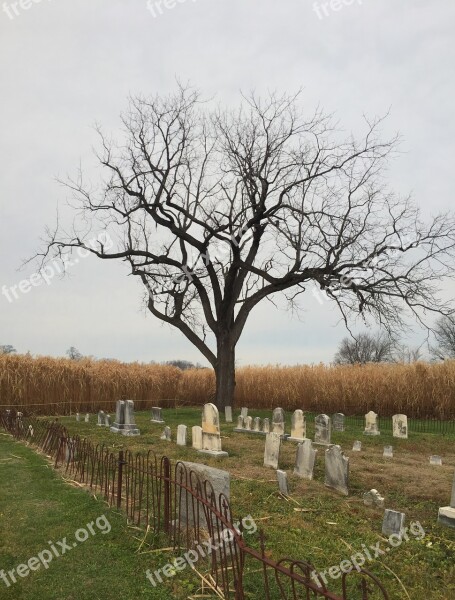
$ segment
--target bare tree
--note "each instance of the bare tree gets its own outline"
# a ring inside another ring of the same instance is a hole
[[[377,334],[362,333],[352,338],[346,337],[341,341],[339,348],[334,358],[334,364],[363,364],[370,363],[389,362],[393,361],[394,343],[387,335],[381,333]]]
[[[436,341],[436,345],[431,347],[431,353],[434,359],[438,360],[455,359],[455,319],[452,317],[440,317],[437,321],[434,330],[434,334]]]
[[[299,96],[246,97],[238,110],[211,109],[194,90],[182,87],[168,97],[132,98],[128,112],[123,117],[124,141],[114,143],[99,130],[101,142],[99,159],[106,175],[98,189],[85,182],[82,172],[66,183],[73,191],[79,217],[69,234],[58,228],[52,231],[41,255],[43,263],[79,247],[103,259],[124,261],[144,285],[149,311],[157,318],[180,330],[202,353],[216,373],[216,403],[220,407],[233,402],[235,383],[235,349],[250,314],[260,302],[284,294],[292,307],[299,307],[299,295],[315,283],[338,308],[346,325],[350,315],[371,315],[380,325],[391,330],[403,326],[405,308],[422,321],[422,310],[450,313],[451,308],[438,299],[441,278],[449,275],[454,246],[454,223],[451,215],[439,215],[426,226],[409,198],[399,199],[384,187],[383,169],[398,140],[380,141],[381,118],[366,123],[366,134],[361,140],[343,139],[330,118],[318,110],[307,119],[302,113]],[[107,232],[110,242],[88,243],[96,226]]]
[[[410,347],[404,344],[397,344],[393,352],[393,358],[394,362],[401,363],[405,363],[409,364],[423,360],[422,350],[421,347]]]
[[[0,345],[0,355],[5,355],[9,354],[16,353],[16,349],[11,345]]]
[[[69,359],[74,360],[80,360],[84,357],[83,356],[78,350],[78,349],[73,346],[71,346],[66,352],[67,355]]]

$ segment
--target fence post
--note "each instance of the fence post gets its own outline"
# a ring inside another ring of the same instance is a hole
[[[121,507],[122,492],[123,478],[123,467],[125,463],[124,458],[124,450],[119,450],[118,467],[117,490],[117,508],[120,509]]]
[[[163,461],[164,463],[164,532],[169,533],[170,526],[171,506],[171,473],[170,462],[167,458]]]

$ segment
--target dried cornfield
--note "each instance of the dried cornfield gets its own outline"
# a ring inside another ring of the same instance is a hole
[[[245,367],[237,369],[236,405],[268,409],[279,406],[287,410],[299,408],[313,412],[343,412],[348,415],[361,415],[371,409],[384,416],[402,412],[413,418],[433,417],[441,419],[455,419],[455,361],[438,364],[427,363],[330,367],[323,365],[286,367],[280,366],[257,366]],[[183,372],[174,367],[134,363],[128,364],[112,361],[72,360],[19,356],[0,356],[0,405],[26,408],[37,414],[66,414],[77,412],[94,412],[100,409],[113,411],[117,399],[134,399],[138,411],[157,403],[164,407],[179,405],[199,406],[210,400],[214,390],[214,376],[211,369],[197,369]]]

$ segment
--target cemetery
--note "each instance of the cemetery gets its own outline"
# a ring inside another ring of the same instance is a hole
[[[217,490],[229,499],[234,515],[251,514],[264,530],[273,559],[278,560],[292,548],[293,558],[308,561],[320,573],[329,565],[337,564],[362,544],[374,544],[391,536],[404,542],[389,555],[365,565],[384,585],[390,599],[403,598],[403,583],[412,599],[425,591],[425,598],[442,598],[453,583],[453,563],[451,559],[455,541],[455,435],[439,436],[434,433],[415,433],[410,429],[405,415],[383,418],[370,412],[354,419],[341,413],[328,414],[312,414],[299,409],[289,413],[278,407],[270,410],[237,409],[220,412],[210,402],[201,409],[191,408],[162,409],[155,406],[147,411],[135,411],[133,400],[115,402],[115,419],[111,426],[109,414],[103,410],[82,419],[77,414],[57,419],[71,434],[62,465],[77,461],[77,438],[129,453],[153,451],[157,456],[166,456],[212,482]],[[410,558],[417,556],[421,565],[433,565],[438,556],[440,589],[425,590],[425,580],[415,576]],[[425,533],[424,539],[415,539],[407,533],[410,525],[419,522]],[[340,580],[330,579],[328,588],[335,593],[340,593]],[[256,575],[245,569],[245,586],[253,585]],[[346,543],[354,550],[346,554]],[[194,524],[191,510],[187,518]]]

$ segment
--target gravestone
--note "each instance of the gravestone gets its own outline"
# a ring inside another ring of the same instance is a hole
[[[345,457],[339,445],[333,445],[325,451],[325,485],[340,492],[345,495],[349,495],[349,458]]]
[[[352,450],[355,451],[361,451],[362,449],[362,442],[357,440],[355,441],[354,441]]]
[[[98,420],[97,425],[100,426],[105,426],[105,415],[104,411],[100,410],[98,413]]]
[[[165,423],[162,417],[162,411],[161,407],[152,407],[151,412],[152,410],[151,422],[161,424]]]
[[[317,451],[313,447],[312,441],[306,438],[303,442],[298,444],[297,449],[294,473],[300,477],[311,480],[313,479],[313,474],[315,462],[317,455]]]
[[[386,509],[384,515],[383,523],[382,528],[382,534],[386,536],[397,535],[401,539],[404,533],[405,514],[403,513],[388,509]]]
[[[90,418],[90,415],[87,413],[85,416],[85,422],[88,423]]]
[[[232,423],[233,419],[232,414],[232,407],[230,406],[226,406],[225,409],[225,422],[228,423]]]
[[[440,507],[438,515],[438,522],[443,525],[453,528],[455,528],[455,473],[454,475],[452,486],[452,491],[450,505],[447,507]]]
[[[160,437],[161,440],[167,441],[171,441],[171,430],[169,426],[166,426],[161,436]]]
[[[283,408],[275,408],[273,412],[272,423],[272,432],[277,433],[284,436],[285,432],[285,414]]]
[[[248,408],[244,407],[241,410],[241,415],[244,419],[245,418],[248,416]]]
[[[385,499],[379,493],[376,489],[372,489],[368,492],[364,493],[363,497],[364,505],[367,506],[377,508],[384,508]]]
[[[298,409],[293,412],[291,423],[291,436],[286,439],[293,441],[302,442],[306,437],[306,420],[302,410]]]
[[[406,415],[402,414],[397,414],[392,417],[393,433],[393,437],[397,438],[406,439],[408,438],[408,420]]]
[[[385,458],[393,458],[393,447],[391,446],[386,446],[384,447],[383,456]]]
[[[182,424],[177,426],[177,440],[176,442],[178,446],[186,446],[187,444],[187,426]]]
[[[430,456],[430,464],[436,466],[442,466],[442,460],[441,456],[437,455],[434,455]]]
[[[124,424],[121,433],[126,436],[137,436],[141,434],[135,423],[134,404],[133,400],[126,400],[124,407]]]
[[[110,430],[115,433],[119,433],[124,427],[125,417],[125,401],[121,400],[116,402],[116,415],[114,424],[111,426]]]
[[[340,432],[344,432],[345,430],[345,415],[342,413],[335,413],[332,418],[332,427],[334,431]]]
[[[76,421],[79,422],[80,422],[80,414],[78,413],[76,413]]]
[[[236,431],[243,431],[245,427],[244,421],[244,417],[241,415],[240,414],[237,418],[237,427],[233,430]]]
[[[105,414],[104,417],[105,420],[104,425],[109,428],[111,425],[111,416],[109,414]]]
[[[200,489],[204,489],[204,481],[209,482],[213,488],[217,506],[219,508],[219,498],[221,493],[230,501],[230,476],[229,472],[197,463],[182,461],[177,465],[177,480],[185,482],[193,489],[197,487],[196,481],[200,481],[201,485]],[[207,517],[211,512],[205,510],[205,506],[196,500],[194,496],[182,488],[182,492],[179,503],[180,507],[179,519],[181,524],[189,523],[192,524],[198,523],[198,527],[208,530]],[[210,485],[206,485],[208,493],[210,493]],[[187,473],[184,478],[182,471]],[[213,528],[213,523],[209,526]]]
[[[219,422],[219,413],[217,408],[213,403],[204,404],[202,416],[202,449],[198,452],[209,454],[213,456],[222,457],[228,456],[228,453],[222,450],[221,441]]]
[[[255,417],[254,420],[253,430],[256,432],[261,432],[261,421],[260,417]]]
[[[282,470],[278,470],[276,471],[277,475],[277,479],[280,493],[285,496],[289,496],[288,481],[286,472]]]
[[[264,466],[273,468],[274,470],[278,469],[279,456],[282,436],[279,433],[271,432],[266,434],[266,438],[264,456]]]
[[[268,418],[264,418],[263,422],[262,431],[264,434],[270,433],[270,422]]]
[[[253,421],[253,417],[249,416],[245,416],[247,417],[244,417],[244,426],[245,430],[251,431],[252,429]]]
[[[200,426],[193,426],[192,429],[192,447],[197,450],[201,450],[202,448],[202,427]]]
[[[371,411],[365,415],[365,427],[364,434],[373,436],[380,435],[378,428],[378,415],[372,411]]]
[[[330,445],[331,443],[331,422],[330,417],[325,414],[322,414],[315,417],[315,431],[314,442],[315,444]]]

